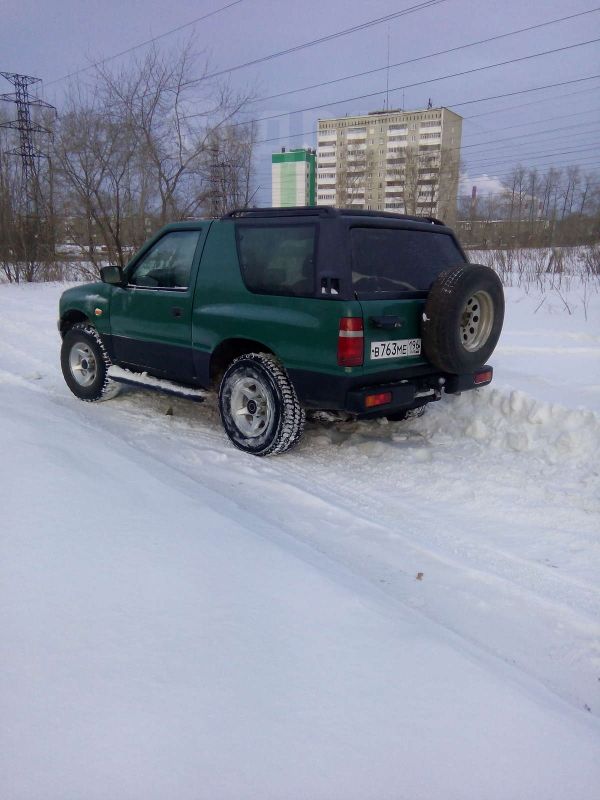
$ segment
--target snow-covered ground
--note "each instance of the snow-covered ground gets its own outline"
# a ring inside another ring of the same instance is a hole
[[[211,798],[305,798],[329,800],[549,798],[587,800],[600,794],[600,296],[596,291],[582,303],[577,285],[561,296],[509,288],[505,331],[495,356],[496,378],[492,387],[434,404],[423,418],[403,423],[311,423],[301,446],[284,456],[263,460],[237,452],[226,442],[213,401],[202,404],[130,388],[109,403],[82,404],[69,393],[60,374],[55,319],[60,285],[0,286],[0,499],[1,517],[0,796],[15,800]]]

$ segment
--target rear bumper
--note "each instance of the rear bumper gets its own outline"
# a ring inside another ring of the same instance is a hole
[[[488,385],[493,380],[493,368],[487,365],[474,372],[458,375],[419,370],[414,370],[413,374],[392,382],[374,378],[367,383],[364,378],[355,378],[343,376],[330,376],[315,372],[290,370],[289,374],[301,402],[306,408],[337,411],[341,411],[366,417],[384,416],[388,413],[415,408],[440,399],[443,393],[454,394]],[[389,401],[371,408],[366,406],[366,397],[376,394],[392,395]]]

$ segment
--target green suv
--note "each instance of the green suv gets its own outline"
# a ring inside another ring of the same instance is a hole
[[[240,210],[219,219],[169,224],[142,247],[125,268],[103,267],[102,281],[65,290],[60,301],[61,365],[69,389],[82,400],[97,401],[114,395],[119,382],[136,383],[199,398],[206,389],[217,389],[222,423],[234,446],[260,456],[285,452],[301,438],[307,409],[342,412],[364,418],[382,416],[397,420],[447,393],[456,393],[491,383],[493,372],[487,361],[499,339],[504,313],[503,289],[497,275],[487,267],[470,264],[452,231],[436,219],[385,213],[320,207]]]

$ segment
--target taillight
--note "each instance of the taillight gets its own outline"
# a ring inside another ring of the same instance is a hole
[[[363,364],[364,335],[363,328],[363,321],[361,317],[345,317],[340,319],[339,329],[337,359],[340,366],[359,366]]]
[[[479,385],[484,384],[491,382],[493,375],[493,370],[489,369],[475,372],[473,379],[475,385]]]
[[[383,393],[370,394],[365,397],[364,404],[366,408],[371,408],[377,406],[391,403],[393,396],[392,392],[381,392]]]

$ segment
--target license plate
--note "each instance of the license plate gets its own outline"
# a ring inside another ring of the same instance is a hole
[[[417,338],[416,339],[396,340],[392,341],[372,342],[371,347],[370,356],[371,360],[417,356],[421,354],[421,339]]]

